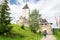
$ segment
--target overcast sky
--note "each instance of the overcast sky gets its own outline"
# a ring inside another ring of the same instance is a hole
[[[47,21],[54,24],[55,26],[55,21],[56,23],[55,18],[55,17],[60,18],[60,0],[9,0],[9,3],[8,4],[11,10],[10,9],[11,15],[9,16],[14,17],[12,19],[12,23],[15,23],[19,18],[22,14],[22,9],[24,5],[25,7],[26,1],[29,7],[31,12],[34,8],[35,9],[39,10],[39,14],[41,14],[43,18],[47,19]],[[1,1],[0,0],[0,2],[1,2]]]

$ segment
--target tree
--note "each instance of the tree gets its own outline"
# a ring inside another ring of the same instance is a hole
[[[10,26],[11,22],[10,24],[11,18],[9,15],[11,14],[7,11],[9,11],[8,3],[7,0],[4,0],[4,4],[3,2],[0,7],[1,7],[0,12],[0,33],[4,34],[5,33],[9,32],[10,31],[12,27]]]
[[[39,11],[37,11],[36,9],[32,11],[30,15],[29,24],[30,28],[34,33],[38,30],[39,26]]]

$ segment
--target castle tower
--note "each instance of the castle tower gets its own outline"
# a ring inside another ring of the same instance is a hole
[[[23,18],[24,16],[27,20],[29,17],[29,8],[27,4],[22,8],[22,13],[23,11],[22,16]]]
[[[19,25],[25,24],[23,25],[28,27],[29,25],[28,18],[29,20],[29,11],[30,13],[29,8],[27,4],[22,8],[22,14],[20,18],[19,17],[19,21],[18,19],[16,23]]]

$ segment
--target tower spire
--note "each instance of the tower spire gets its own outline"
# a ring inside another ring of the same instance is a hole
[[[29,8],[27,4],[21,9],[29,9]]]

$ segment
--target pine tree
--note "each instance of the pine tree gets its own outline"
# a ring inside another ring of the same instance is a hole
[[[11,22],[10,24],[11,19],[12,18],[8,16],[11,14],[7,11],[9,11],[8,3],[7,0],[4,0],[4,2],[5,3],[1,4],[0,8],[1,6],[0,13],[0,33],[4,34],[5,33],[9,32],[10,31],[12,27],[10,26]]]
[[[30,28],[34,33],[38,30],[39,26],[39,10],[38,12],[35,8],[35,11],[34,9],[30,15],[30,19],[29,22]]]

